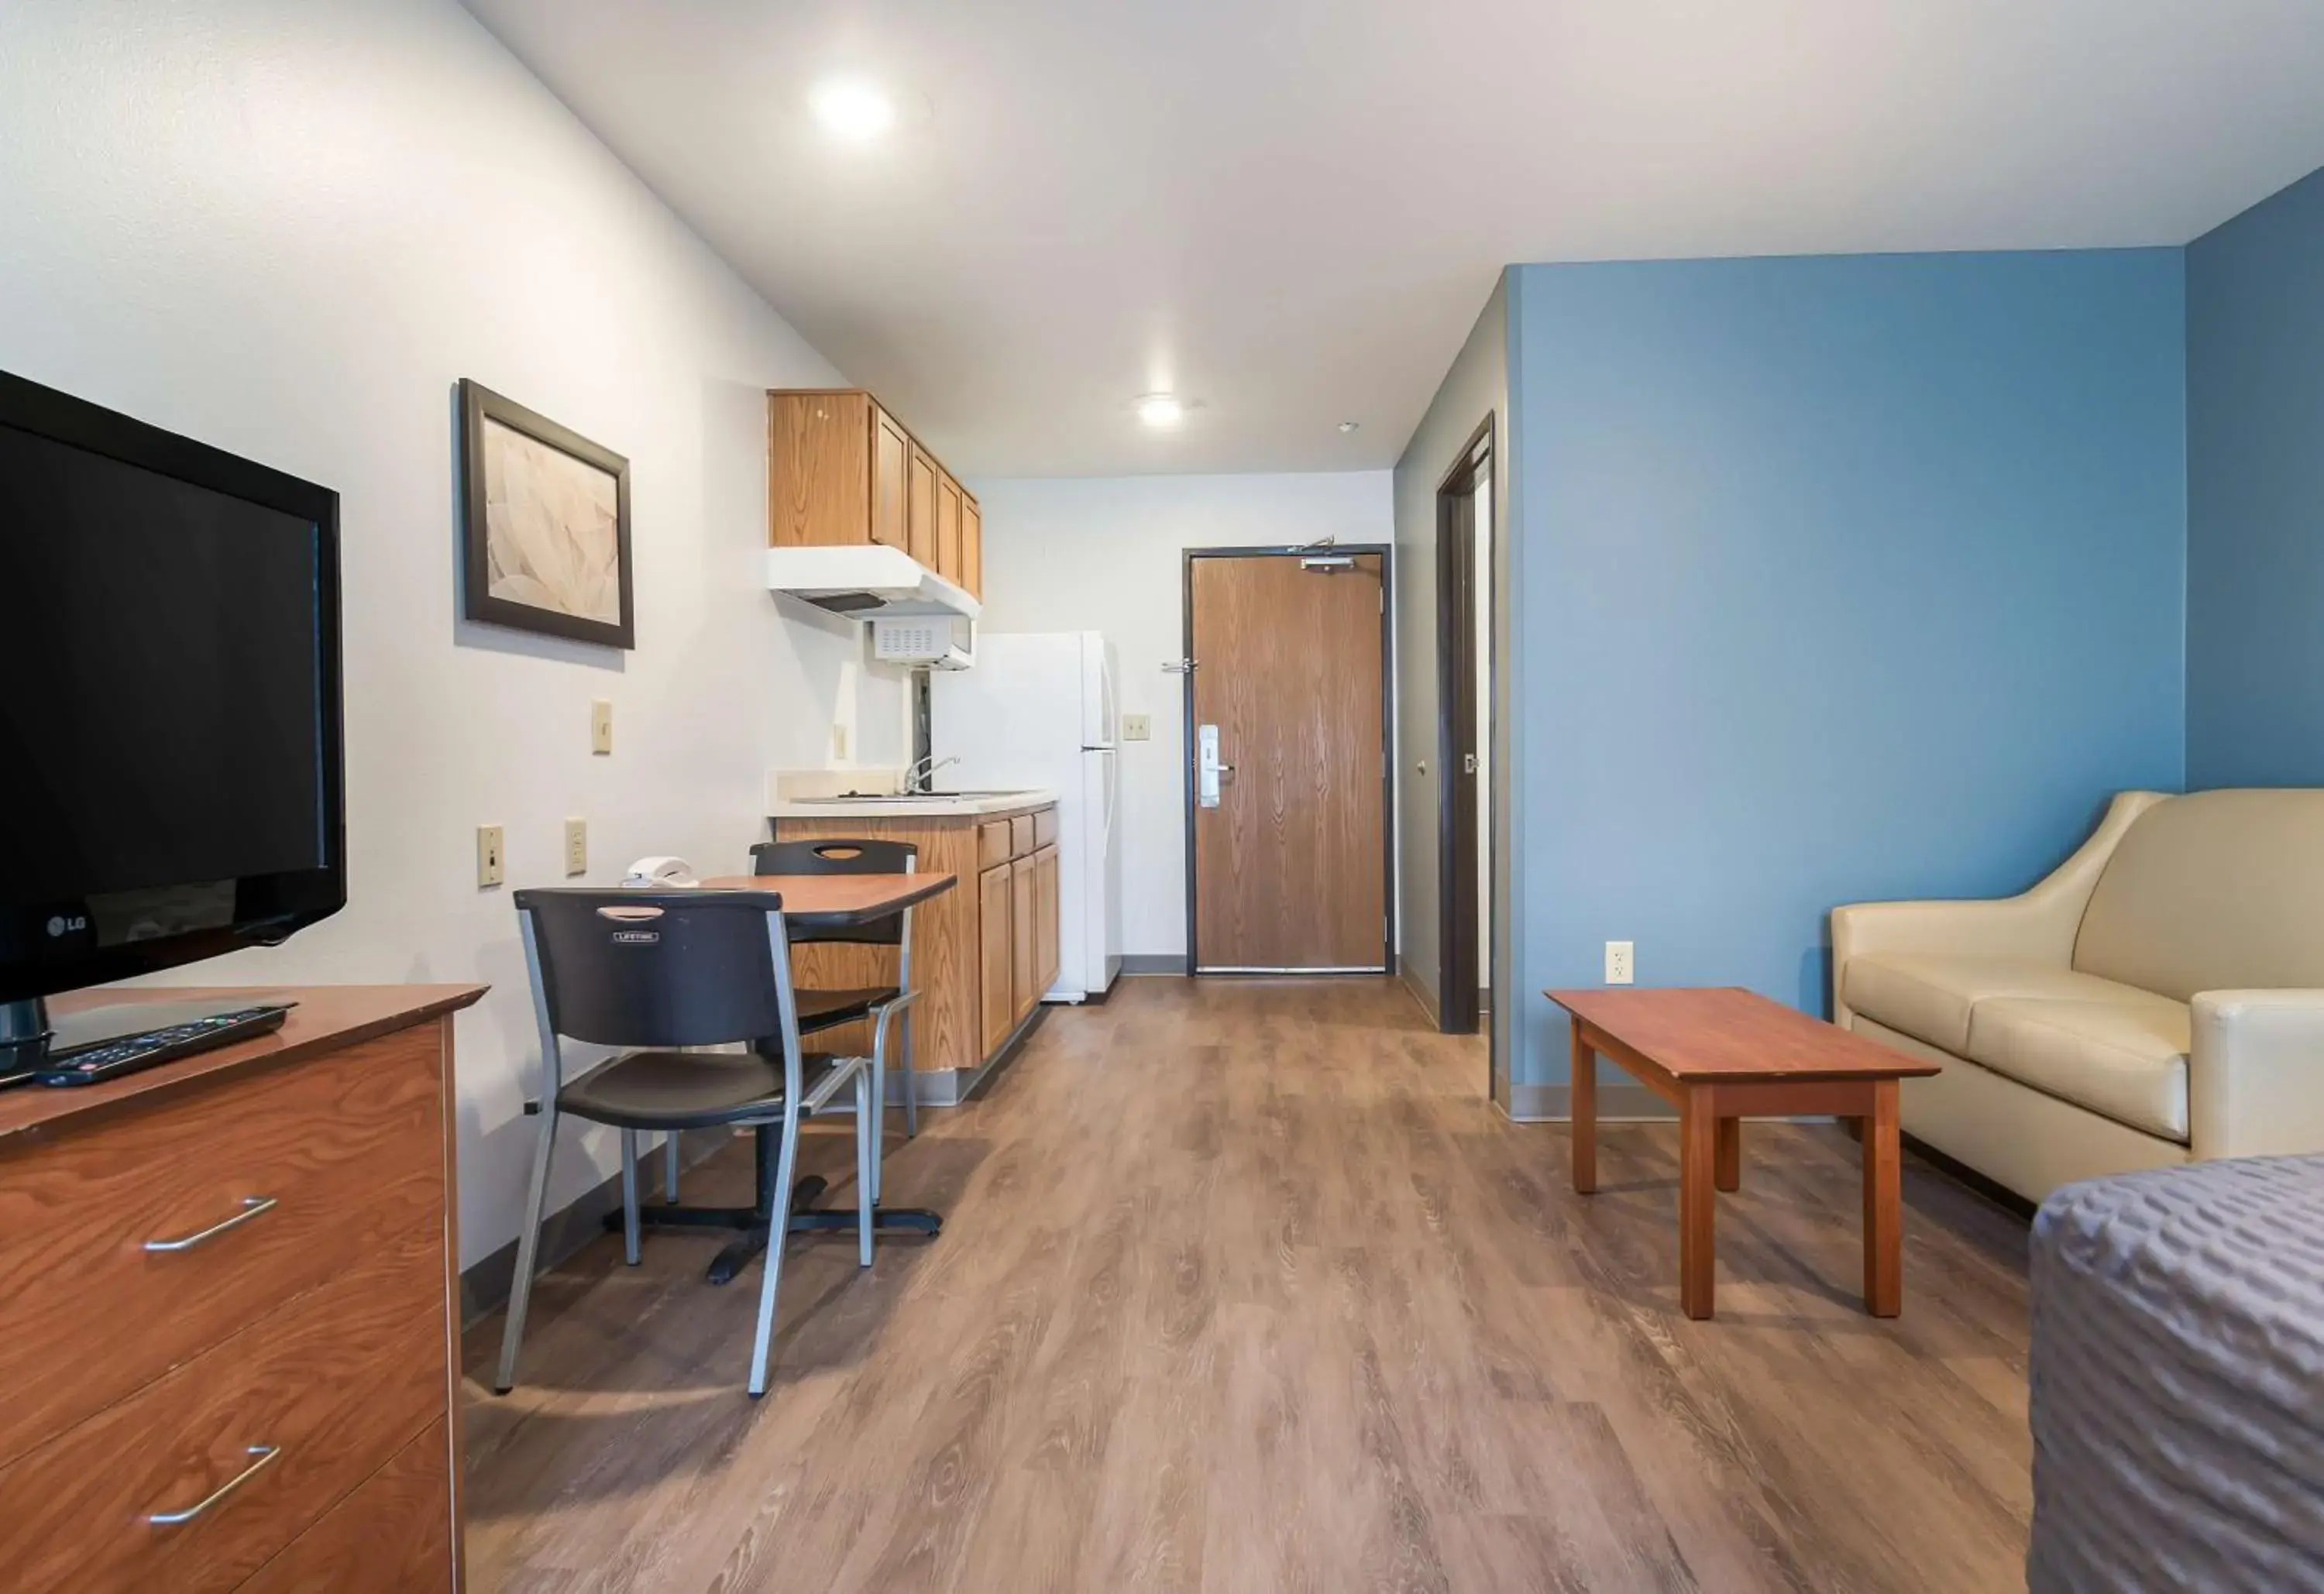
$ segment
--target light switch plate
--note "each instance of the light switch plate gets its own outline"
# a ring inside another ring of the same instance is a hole
[[[598,755],[610,755],[613,751],[613,705],[610,699],[593,699],[591,727],[593,753]]]
[[[501,886],[505,880],[505,856],[503,829],[499,824],[478,826],[476,836],[476,878],[479,889]]]
[[[1121,716],[1120,735],[1124,742],[1144,742],[1151,739],[1151,717],[1147,714],[1126,714]]]
[[[586,874],[588,866],[587,857],[586,820],[578,816],[565,820],[564,830],[565,872],[568,877]]]
[[[1605,944],[1605,983],[1611,985],[1627,985],[1634,982],[1634,946],[1631,941],[1608,941]]]
[[[836,760],[846,760],[849,756],[849,739],[848,727],[843,723],[835,723],[832,726],[831,756]]]

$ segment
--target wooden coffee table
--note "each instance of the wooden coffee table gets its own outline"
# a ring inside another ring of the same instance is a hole
[[[1615,988],[1545,992],[1572,1015],[1572,1111],[1573,1187],[1585,1195],[1595,1190],[1596,1055],[1614,1061],[1679,1110],[1681,1120],[1680,1264],[1682,1308],[1691,1319],[1713,1316],[1715,1191],[1739,1188],[1739,1119],[1747,1116],[1833,1116],[1861,1120],[1865,1301],[1872,1316],[1893,1317],[1901,1311],[1901,1215],[1898,1080],[1938,1073],[1941,1069],[1741,989]]]

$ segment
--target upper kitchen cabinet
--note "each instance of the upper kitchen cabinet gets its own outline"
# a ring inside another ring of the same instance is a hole
[[[954,476],[868,392],[861,390],[784,390],[770,392],[769,542],[773,548],[882,545],[906,552],[914,561],[975,596],[981,596],[982,513]]]

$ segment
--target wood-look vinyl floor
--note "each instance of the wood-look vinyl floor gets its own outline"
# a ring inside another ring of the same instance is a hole
[[[1693,1323],[1677,1309],[1674,1128],[1607,1126],[1594,1198],[1571,1193],[1564,1127],[1510,1125],[1484,1099],[1480,1043],[1434,1035],[1406,992],[1385,981],[1247,981],[1138,979],[1102,1008],[1055,1011],[990,1096],[890,1149],[889,1200],[945,1209],[941,1239],[886,1242],[868,1276],[854,1268],[852,1235],[797,1242],[786,1267],[775,1387],[761,1404],[742,1394],[759,1274],[715,1290],[700,1279],[715,1239],[650,1234],[642,1267],[625,1268],[610,1237],[541,1282],[517,1392],[487,1393],[497,1316],[467,1336],[468,1558],[474,1588],[493,1590],[1066,1590],[2002,1589],[2020,1586],[2029,1506],[2023,1224],[1907,1159],[1904,1315],[1882,1322],[1861,1313],[1857,1148],[1836,1127],[1747,1125],[1742,1193],[1720,1198],[1719,1317]],[[736,1147],[692,1179],[688,1200],[742,1194],[748,1162]],[[816,1145],[813,1166],[838,1174],[851,1154],[845,1130]]]

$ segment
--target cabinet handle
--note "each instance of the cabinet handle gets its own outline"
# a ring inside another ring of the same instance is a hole
[[[152,1525],[161,1526],[181,1525],[195,1521],[256,1475],[282,1453],[281,1446],[261,1444],[247,1446],[245,1453],[254,1458],[246,1468],[195,1505],[181,1510],[150,1514],[146,1519]]]
[[[150,1253],[177,1253],[189,1250],[248,1221],[278,1205],[277,1198],[266,1196],[244,1197],[243,1210],[235,1215],[199,1231],[172,1239],[149,1239],[143,1243],[143,1249]]]

